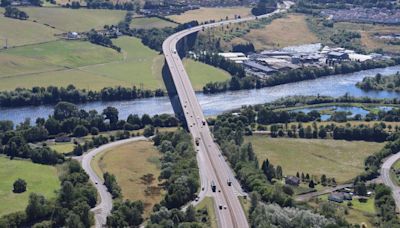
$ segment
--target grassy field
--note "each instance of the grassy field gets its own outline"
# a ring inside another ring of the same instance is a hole
[[[307,26],[306,20],[304,15],[298,14],[291,14],[286,17],[274,20],[271,24],[267,25],[262,29],[254,29],[242,37],[234,39],[231,43],[236,43],[251,42],[254,44],[256,49],[261,50],[271,48],[280,48],[293,45],[307,44],[312,43],[318,42],[318,38],[311,32]]]
[[[74,148],[74,143],[70,142],[65,142],[67,143],[56,143],[48,144],[49,147],[59,153],[63,153],[63,154],[72,152]]]
[[[213,198],[209,197],[205,197],[196,207],[197,210],[200,210],[206,208],[209,216],[210,222],[211,223],[210,226],[212,228],[216,228],[218,227],[217,220],[215,212],[215,203]]]
[[[235,15],[240,15],[241,17],[245,17],[251,15],[250,8],[244,7],[227,7],[225,8],[202,8],[195,10],[191,10],[179,15],[175,15],[169,16],[167,17],[179,23],[182,23],[194,20],[198,20],[196,21],[201,22],[212,20],[215,20],[220,21],[218,20],[223,19],[225,20],[227,15],[230,19],[233,19]]]
[[[284,175],[295,175],[297,171],[319,176],[325,174],[329,177],[334,177],[339,184],[350,180],[363,171],[364,166],[363,163],[365,158],[369,155],[380,150],[385,145],[381,143],[361,142],[354,142],[334,140],[318,140],[300,139],[278,138],[271,138],[264,136],[252,136],[245,139],[247,142],[251,142],[260,162],[268,158],[274,165],[281,165],[283,169]]]
[[[105,48],[88,42],[78,41],[67,41],[61,40],[52,42],[15,48],[4,51],[4,53],[15,56],[20,56],[42,61],[43,62],[57,66],[71,68],[89,65],[104,63],[112,61],[122,60],[122,55],[110,48]]]
[[[69,84],[74,84],[77,88],[99,90],[108,86],[142,86],[147,89],[165,88],[161,73],[164,62],[164,57],[157,52],[143,45],[139,39],[130,37],[121,37],[113,41],[116,45],[122,48],[122,53],[119,53],[112,49],[103,47],[86,42],[74,41],[55,41],[42,44],[32,45],[6,50],[0,52],[0,90],[8,90],[20,87],[30,88],[33,86],[65,86]],[[229,73],[199,62],[189,60],[185,60],[185,65],[187,68],[195,88],[200,91],[208,81],[226,81],[229,77]]]
[[[74,10],[63,8],[55,8],[33,7],[24,7],[23,9],[29,16],[29,20],[34,21],[34,20],[41,24],[46,24],[56,28],[56,29],[67,32],[68,31],[74,31],[78,32],[87,31],[91,29],[102,29],[104,25],[115,25],[123,19],[126,13],[125,11],[116,10],[112,10],[82,9]]]
[[[188,74],[193,86],[196,91],[202,91],[204,85],[208,83],[209,82],[224,81],[229,79],[230,77],[229,73],[225,71],[211,66],[200,62],[189,59],[185,59],[183,62],[186,70]]]
[[[367,202],[361,202],[357,199],[355,198],[351,201],[352,205],[353,206],[349,207],[347,205],[348,200],[342,203],[334,203],[338,205],[339,205],[343,208],[347,208],[348,209],[348,213],[345,217],[347,221],[353,224],[359,224],[359,225],[363,224],[363,223],[367,225],[367,227],[374,227],[371,222],[373,216],[376,212],[375,207],[375,202],[373,197],[372,197],[367,200]],[[318,197],[318,198],[323,201],[327,201],[328,195],[324,195],[320,197]]]
[[[178,24],[174,23],[155,17],[150,17],[152,18],[134,18],[131,23],[130,27],[133,28],[139,29],[144,28],[142,29],[157,28],[172,27],[176,27],[177,25]]]
[[[58,39],[53,35],[61,32],[60,31],[40,24],[29,21],[25,21],[8,18],[4,17],[2,12],[0,12],[0,49],[3,48],[4,44],[3,38],[7,38],[9,47],[24,45],[50,41]]]
[[[142,200],[145,204],[145,216],[148,216],[154,204],[159,203],[163,195],[147,196],[144,191],[147,187],[142,182],[140,178],[144,175],[149,173],[153,174],[156,179],[152,185],[156,187],[159,183],[157,179],[160,173],[159,161],[160,155],[159,153],[150,141],[140,141],[138,142],[134,142],[115,147],[99,155],[92,161],[92,166],[96,172],[100,176],[105,172],[109,172],[115,175],[118,183],[121,188],[124,199],[137,200]]]
[[[60,183],[59,182],[56,167],[51,166],[35,164],[30,161],[20,160],[10,160],[4,157],[0,157],[0,216],[13,212],[24,210],[28,203],[29,194],[34,192],[39,193],[50,199],[55,196],[55,192],[59,187]],[[19,178],[24,179],[27,183],[27,191],[20,194],[16,194],[12,192],[14,181]]]

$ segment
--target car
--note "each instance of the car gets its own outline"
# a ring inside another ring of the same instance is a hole
[[[223,207],[220,203],[219,208],[221,211],[223,208]]]
[[[98,183],[99,182],[95,182],[96,186]]]
[[[224,209],[227,209],[227,206],[224,206]]]
[[[195,200],[196,202],[199,201],[199,197],[196,197]]]

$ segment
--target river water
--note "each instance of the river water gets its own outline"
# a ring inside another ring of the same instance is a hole
[[[383,91],[371,91],[367,92],[357,88],[355,84],[368,76],[374,76],[378,73],[385,75],[394,74],[400,70],[400,66],[396,66],[386,68],[363,71],[349,74],[330,76],[317,79],[293,83],[260,89],[237,91],[232,91],[216,94],[207,95],[199,92],[197,96],[206,116],[215,115],[234,109],[239,108],[243,105],[249,105],[260,104],[273,101],[280,98],[293,95],[325,95],[335,97],[341,96],[347,93],[357,97],[366,96],[374,98],[400,98],[400,93]],[[116,107],[119,111],[120,119],[126,119],[129,114],[137,114],[141,115],[146,113],[152,115],[166,113],[172,114],[173,110],[168,97],[160,97],[158,98],[152,98],[130,101],[96,102],[78,105],[80,109],[90,110],[94,109],[100,112],[108,106]],[[34,121],[36,118],[41,117],[47,118],[53,111],[53,106],[43,106],[31,107],[7,108],[0,108],[0,120],[11,120],[15,123],[19,123],[29,118]]]

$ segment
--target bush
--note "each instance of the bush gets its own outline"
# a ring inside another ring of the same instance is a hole
[[[91,130],[91,134],[94,135],[98,135],[99,133],[99,129],[95,127],[92,127]]]
[[[19,178],[14,182],[13,187],[13,192],[16,193],[21,193],[26,191],[27,184],[25,180]]]

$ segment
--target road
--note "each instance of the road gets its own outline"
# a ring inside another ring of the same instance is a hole
[[[180,40],[193,33],[198,32],[205,28],[209,28],[227,25],[229,24],[269,17],[274,14],[282,12],[290,7],[292,3],[287,2],[272,13],[256,17],[243,18],[202,25],[184,30],[174,34],[167,38],[163,44],[163,52],[173,80],[184,114],[188,128],[196,144],[197,156],[202,189],[199,195],[200,201],[206,196],[210,196],[214,197],[216,204],[216,211],[219,227],[236,228],[245,228],[249,227],[248,221],[239,201],[238,196],[244,194],[240,186],[228,164],[225,160],[213,139],[200,105],[196,97],[188,76],[181,59],[177,51],[177,45]],[[217,188],[216,193],[211,190],[211,182],[214,182]],[[232,186],[228,186],[227,181],[232,180]],[[222,209],[218,208],[222,205]]]
[[[381,168],[381,178],[384,184],[389,187],[391,188],[394,200],[395,200],[396,206],[397,211],[400,212],[400,187],[395,183],[393,181],[390,177],[390,170],[393,165],[396,161],[400,159],[400,152],[397,153],[392,155],[387,158],[384,162]]]
[[[136,137],[123,140],[117,141],[101,146],[98,148],[94,149],[87,153],[79,157],[75,157],[75,159],[80,160],[83,168],[88,175],[90,179],[94,184],[100,197],[100,203],[96,207],[91,209],[95,215],[95,224],[96,228],[103,227],[106,223],[107,216],[111,213],[112,207],[112,197],[105,186],[101,177],[97,176],[96,172],[92,168],[90,164],[94,157],[99,154],[107,150],[120,145],[135,141],[148,140],[143,136],[141,137]]]

